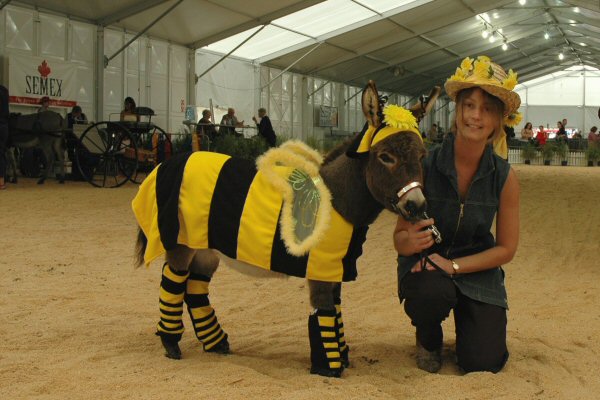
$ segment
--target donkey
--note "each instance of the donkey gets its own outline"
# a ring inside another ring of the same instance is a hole
[[[298,223],[305,217],[319,213],[312,209],[294,220],[281,205],[281,196],[272,195],[272,186],[277,186],[277,174],[260,173],[278,149],[272,149],[258,160],[259,173],[243,161],[214,153],[197,152],[190,156],[178,155],[160,165],[144,182],[132,204],[139,226],[136,250],[137,265],[146,264],[166,251],[159,298],[160,320],[156,328],[168,358],[178,359],[182,356],[178,344],[184,329],[182,321],[183,303],[187,304],[194,330],[206,352],[229,353],[228,337],[219,324],[208,298],[209,283],[221,260],[230,266],[259,266],[269,270],[307,278],[313,312],[309,316],[308,325],[311,354],[311,373],[332,377],[340,377],[343,369],[349,365],[349,349],[345,341],[341,308],[341,282],[356,279],[356,259],[361,255],[367,229],[384,208],[413,220],[418,219],[427,207],[420,186],[422,180],[421,161],[426,151],[416,127],[400,128],[382,125],[381,103],[374,83],[370,81],[363,94],[363,111],[368,121],[362,132],[350,141],[333,150],[324,161],[297,143],[286,145],[297,150],[307,161],[305,167],[310,178],[301,182],[324,186],[327,190],[305,195],[297,203],[304,206],[316,198],[322,200],[322,211],[331,204],[331,217],[325,222],[317,215],[316,224],[326,226],[319,237],[306,247],[290,245],[284,224],[286,218]],[[420,117],[431,108],[440,91],[437,87],[425,103],[412,109]],[[285,160],[296,157],[291,155],[277,158],[272,164],[280,169]],[[268,229],[255,229],[257,225],[269,225]],[[315,166],[316,175],[310,172],[312,162]]]
[[[56,161],[59,164],[60,172],[57,177],[60,183],[64,183],[65,170],[64,167],[64,131],[66,128],[66,120],[58,113],[51,111],[45,111],[37,113],[24,115],[18,114],[11,114],[9,118],[9,142],[10,146],[22,149],[33,148],[38,147],[42,149],[46,160],[45,167],[37,184],[43,184],[52,170]],[[16,165],[14,158],[8,161],[12,165]],[[8,157],[14,157],[11,150]],[[12,181],[16,181],[16,175],[12,177]]]

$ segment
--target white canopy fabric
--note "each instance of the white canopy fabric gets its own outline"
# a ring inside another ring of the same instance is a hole
[[[262,30],[236,50],[233,55],[277,68],[361,87],[370,79],[375,80],[381,90],[417,95],[427,91],[434,84],[442,84],[464,57],[485,54],[506,68],[511,68],[519,73],[519,81],[523,82],[578,65],[600,68],[600,2],[592,0],[408,0],[139,0],[14,0],[11,4],[32,7],[102,26],[116,26],[131,32],[140,32],[147,29],[146,34],[194,49],[205,48],[227,53],[257,30]],[[482,31],[488,31],[488,38],[482,38]],[[506,51],[501,47],[506,41]]]

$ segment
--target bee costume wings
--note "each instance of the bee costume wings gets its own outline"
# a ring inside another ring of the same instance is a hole
[[[160,165],[145,179],[131,205],[138,223],[148,240],[144,259],[147,264],[178,244],[197,249],[215,248],[228,257],[262,268],[309,279],[332,282],[348,281],[356,278],[356,260],[362,253],[367,227],[354,227],[332,208],[330,193],[318,173],[322,158],[318,153],[299,141],[290,141],[278,148],[270,150],[255,163],[221,154],[205,152],[178,155]]]

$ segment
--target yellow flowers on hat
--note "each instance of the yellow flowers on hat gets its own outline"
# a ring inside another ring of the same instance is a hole
[[[504,105],[504,125],[509,126],[515,126],[521,121],[522,117],[517,111],[521,103],[519,95],[513,91],[518,82],[516,73],[510,68],[507,74],[500,65],[493,63],[489,57],[481,55],[474,59],[467,57],[463,59],[456,71],[445,83],[445,89],[449,97],[455,101],[458,93],[462,90],[474,87],[478,87],[501,100]]]

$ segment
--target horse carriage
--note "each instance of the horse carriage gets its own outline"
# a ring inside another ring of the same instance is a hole
[[[65,172],[64,165],[64,151],[66,147],[69,158],[72,162],[73,174],[97,187],[118,187],[129,181],[140,183],[155,166],[170,156],[172,150],[170,139],[166,132],[151,121],[154,111],[147,107],[138,107],[135,111],[142,121],[102,121],[82,126],[75,125],[73,129],[67,129],[65,120],[57,113],[49,111],[28,115],[14,115],[11,130],[12,143],[16,148],[23,149],[38,147],[42,149],[46,160],[46,164],[39,183],[44,183],[57,160],[60,171],[57,176],[60,182],[64,181]]]

